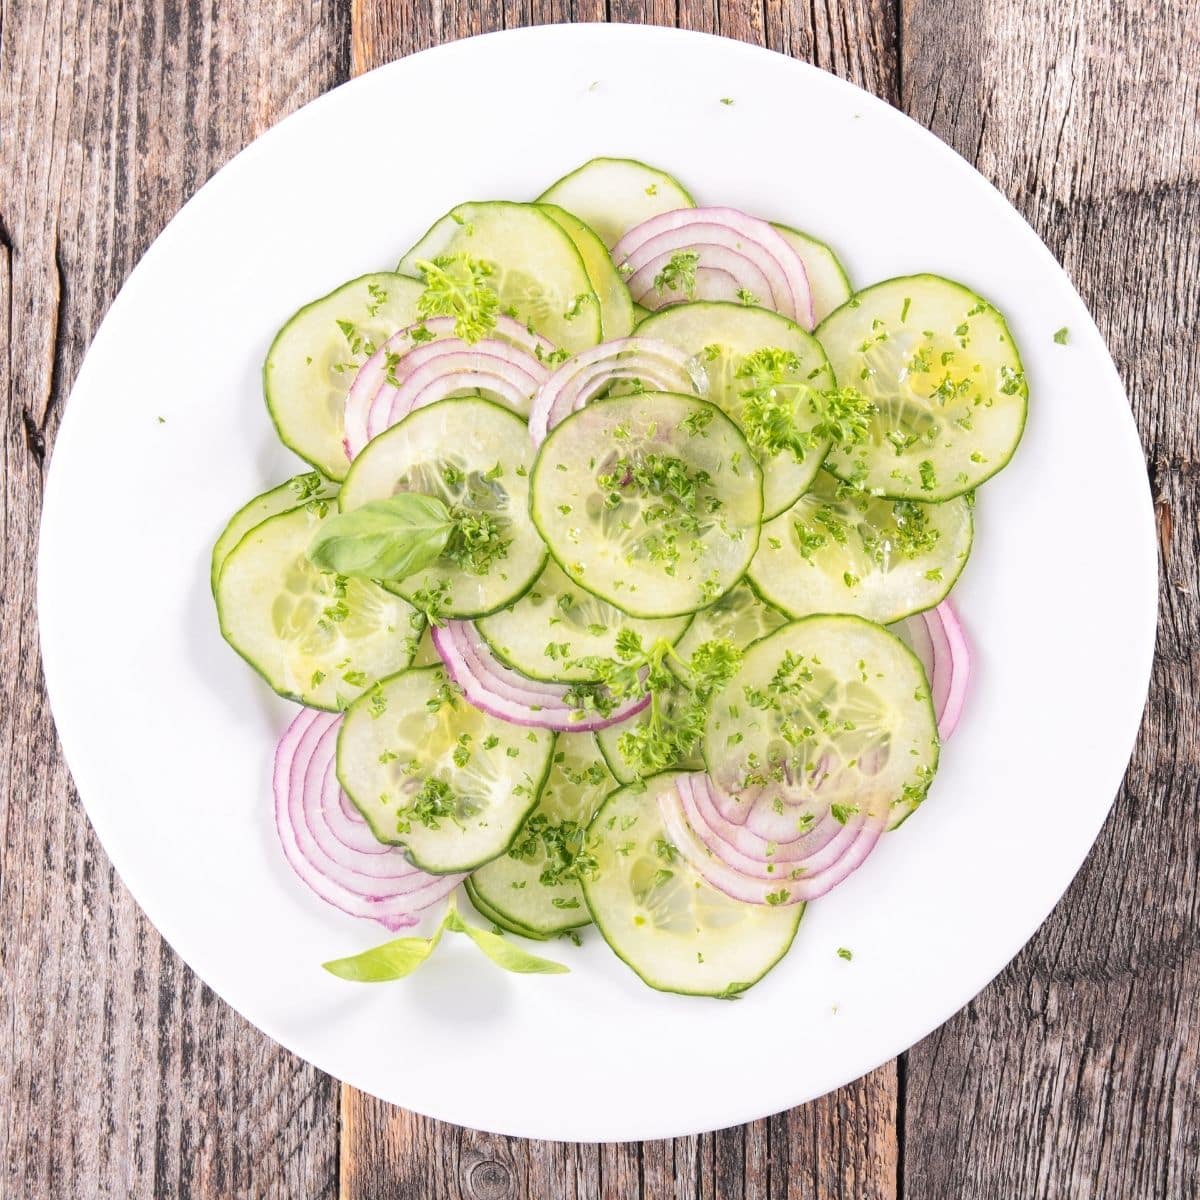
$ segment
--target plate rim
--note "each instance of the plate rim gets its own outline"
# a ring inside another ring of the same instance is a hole
[[[850,81],[779,52],[715,34],[628,23],[561,23],[502,30],[446,42],[395,60],[326,91],[269,127],[214,172],[169,219],[120,286],[91,341],[102,339],[130,283],[147,263],[170,251],[180,215],[191,209],[214,181],[248,158],[264,153],[280,129],[290,127],[344,92],[366,91],[383,76],[403,72],[412,60],[455,55],[466,44],[527,41],[589,43],[626,37],[682,43],[720,43],[726,52],[752,59],[766,54],[830,88],[852,90],[865,106],[886,111],[889,122],[902,117],[912,133],[949,162],[955,173],[969,172],[973,188],[1008,221],[1015,217],[1044,259],[1076,297],[1098,345],[1104,348],[1102,369],[1125,402],[1124,419],[1144,469],[1144,447],[1124,385],[1089,308],[1068,275],[1021,212],[968,161],[912,117]],[[36,561],[39,642],[44,680],[60,748],[86,815],[113,867],[148,920],[190,970],[245,1021],[302,1060],[337,1079],[336,1071],[292,1045],[292,1039],[270,1028],[271,1022],[252,1019],[205,979],[181,951],[171,929],[172,921],[150,916],[135,868],[116,828],[103,814],[99,821],[89,805],[79,779],[76,766],[88,757],[71,734],[63,737],[58,714],[67,691],[56,652],[49,642],[55,620],[44,620],[43,581],[64,486],[62,472],[56,469],[59,445],[71,444],[72,402],[89,378],[90,343],[71,390],[50,456],[45,482]],[[1146,559],[1151,568],[1142,580],[1143,604],[1139,716],[1122,744],[1125,765],[1116,790],[1102,809],[1097,801],[1095,830],[1064,880],[1061,890],[1033,930],[1004,942],[1001,966],[967,987],[968,995],[953,998],[955,1006],[895,1053],[902,1053],[943,1025],[1004,972],[1024,946],[1032,940],[1073,883],[1111,813],[1145,722],[1158,624],[1160,567],[1155,547],[1152,496],[1148,474],[1142,470],[1139,493]],[[767,1109],[741,1106],[725,1121],[700,1127],[667,1123],[629,1135],[638,1139],[685,1136],[758,1119],[780,1110],[773,1105]],[[609,1132],[595,1139],[564,1139],[551,1132],[497,1127],[492,1132],[527,1138],[589,1141],[611,1140]],[[404,1108],[453,1124],[454,1118],[404,1102]],[[890,1053],[852,1076],[858,1078],[895,1057]],[[827,1092],[819,1092],[792,1102],[806,1103]],[[91,763],[82,768],[87,777]]]

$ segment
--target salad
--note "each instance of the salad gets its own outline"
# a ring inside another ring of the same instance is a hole
[[[274,337],[263,371],[267,406],[280,438],[312,468],[252,500],[232,517],[213,549],[212,584],[222,635],[275,692],[300,706],[275,750],[274,809],[282,853],[320,899],[399,935],[439,906],[444,914],[431,937],[402,936],[324,966],[344,979],[378,981],[408,975],[448,933],[463,933],[497,964],[523,973],[567,970],[528,947],[591,926],[645,983],[664,991],[731,998],[755,984],[790,949],[806,905],[832,890],[925,801],[966,698],[968,644],[948,597],[971,552],[974,491],[1009,461],[1023,432],[1028,394],[1018,349],[1000,312],[967,286],[929,273],[891,279],[855,291],[834,251],[806,233],[727,207],[701,207],[671,174],[631,159],[586,162],[531,202],[465,202],[441,217],[392,270],[357,277],[299,310]],[[464,919],[454,900],[460,884],[485,926]]]

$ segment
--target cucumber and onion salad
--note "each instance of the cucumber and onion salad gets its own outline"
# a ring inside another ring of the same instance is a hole
[[[275,336],[263,370],[267,408],[279,435],[312,469],[255,497],[232,517],[213,548],[211,578],[222,635],[278,694],[302,706],[275,750],[275,818],[285,860],[320,899],[398,934],[439,903],[446,911],[431,937],[406,936],[325,966],[342,978],[375,982],[408,975],[448,933],[464,933],[489,959],[514,972],[558,973],[566,966],[523,949],[519,939],[572,938],[590,924],[646,984],[666,991],[729,998],[742,994],[789,950],[805,907],[847,877],[925,798],[965,702],[971,655],[949,595],[972,549],[974,490],[1010,460],[1023,431],[1028,393],[1016,344],[1001,314],[966,285],[920,273],[854,290],[834,250],[807,233],[727,207],[701,206],[670,173],[630,159],[586,162],[532,201],[465,202],[438,219],[395,268],[355,278],[302,308]],[[458,883],[491,930],[464,920],[454,902]]]

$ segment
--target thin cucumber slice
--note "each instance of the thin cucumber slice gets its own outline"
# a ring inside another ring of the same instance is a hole
[[[544,681],[567,682],[594,679],[596,674],[577,662],[586,657],[616,658],[616,638],[623,628],[638,633],[647,647],[660,638],[674,644],[687,628],[691,618],[687,616],[650,620],[634,619],[573,583],[554,562],[549,562],[533,586],[512,605],[476,622],[480,632],[497,656],[528,677]]]
[[[774,227],[799,254],[804,264],[811,292],[815,321],[819,323],[830,313],[847,301],[853,292],[847,273],[837,255],[827,244],[801,231],[776,223]]]
[[[440,497],[449,508],[485,513],[496,519],[508,546],[503,556],[494,560],[484,574],[473,574],[444,556],[423,571],[387,586],[427,611],[437,610],[442,616],[471,617],[493,612],[521,596],[539,575],[546,561],[546,549],[528,516],[529,470],[534,454],[525,423],[506,408],[481,398],[450,398],[417,410],[370,442],[354,462],[338,497],[342,512],[405,490]]]
[[[635,617],[668,617],[693,612],[717,599],[742,577],[757,544],[762,508],[761,473],[739,429],[717,408],[702,400],[669,393],[651,392],[597,400],[566,418],[552,430],[540,449],[531,477],[531,515],[556,562],[573,582]]]
[[[777,349],[795,356],[795,368],[782,374],[783,386],[792,386],[801,397],[810,388],[820,391],[834,386],[834,377],[821,346],[813,336],[785,317],[759,308],[725,302],[697,302],[673,306],[656,313],[637,326],[639,335],[661,339],[694,355],[708,377],[708,398],[740,425],[743,418],[746,391],[754,382],[742,375],[748,355],[764,349]],[[809,485],[830,445],[823,441],[799,460],[789,451],[758,455],[763,469],[764,511],[767,519],[790,507]]]
[[[470,875],[464,882],[464,888],[471,903],[479,914],[503,931],[534,940],[548,940],[548,935],[542,935],[508,920],[504,915],[491,907],[479,894],[473,883],[474,875]]]
[[[296,476],[253,499],[235,513],[214,545],[210,571],[210,585],[215,594],[218,577],[227,555],[249,531],[267,518],[290,510],[312,499],[330,499],[337,494],[337,486],[315,471]]]
[[[710,606],[696,613],[687,629],[675,646],[675,654],[686,663],[701,644],[717,639],[726,639],[742,650],[758,639],[789,621],[788,616],[764,602],[747,582],[741,582]],[[644,727],[652,715],[644,711],[617,724],[606,727],[595,735],[612,775],[622,784],[629,785],[639,778],[638,772],[621,753],[622,734]],[[705,770],[701,749],[697,747],[694,752],[671,766],[681,770]],[[685,693],[683,678],[665,703],[668,718]],[[667,658],[668,666],[682,677],[682,671],[675,659]]]
[[[1019,352],[1002,315],[985,300],[961,284],[933,275],[896,278],[865,289],[828,317],[816,331],[841,385],[856,387],[877,406],[866,441],[856,447],[839,447],[830,454],[827,465],[840,477],[882,496],[930,501],[947,500],[972,490],[1007,465],[1020,439],[1026,419],[1028,392]]]
[[[636,786],[614,791],[592,821],[587,844],[597,863],[594,877],[583,879],[584,896],[597,927],[614,952],[650,986],[660,991],[733,998],[757,982],[782,958],[791,945],[805,906],[773,906],[744,903],[730,898],[709,885],[681,857],[666,837],[656,800],[675,784],[679,772],[666,772]]]
[[[348,708],[338,737],[337,774],[343,788],[381,842],[404,846],[411,862],[435,875],[470,871],[504,853],[537,800],[550,766],[555,736],[548,731],[520,728],[488,715],[468,704],[440,667],[407,670],[384,681]]]
[[[616,268],[604,244],[592,229],[573,214],[554,204],[539,203],[538,207],[560,226],[571,239],[580,255],[600,307],[602,340],[609,341],[627,337],[635,325],[634,307],[628,288]]]
[[[499,296],[502,307],[571,354],[598,343],[602,337],[599,305],[584,263],[570,235],[536,205],[493,201],[461,204],[437,222],[402,259],[397,270],[406,275],[419,276],[419,262],[462,253],[492,266],[491,285]]]
[[[551,770],[534,811],[526,821],[508,853],[476,871],[471,880],[474,894],[511,926],[531,930],[536,937],[544,938],[591,923],[577,877],[590,870],[583,838],[591,817],[616,784],[591,734],[560,734],[556,744]]]
[[[621,738],[624,733],[642,728],[651,718],[648,709],[621,722],[606,727],[596,733],[597,744],[612,775],[622,785],[634,784],[640,777],[638,770],[623,756],[621,749]],[[672,769],[687,770],[704,770],[704,762],[699,746],[695,751],[682,760],[671,764]],[[683,699],[683,689],[680,683],[665,700],[665,711],[668,717],[674,712],[676,703]]]
[[[659,169],[633,159],[600,157],[590,160],[553,184],[538,198],[539,202],[556,204],[575,215],[592,228],[610,249],[634,226],[661,213],[695,206],[691,195],[674,177]]]
[[[704,757],[715,783],[730,793],[773,797],[780,812],[784,803],[817,817],[839,804],[844,815],[861,813],[897,822],[924,799],[938,764],[939,743],[929,686],[919,660],[900,639],[880,626],[851,615],[822,615],[791,622],[750,646],[736,675],[715,700],[705,730]]]
[[[420,636],[411,666],[415,668],[430,666],[437,666],[442,664],[442,660],[432,640],[431,627],[426,621]]]
[[[686,662],[701,644],[717,639],[725,639],[742,649],[788,622],[789,617],[763,600],[748,583],[742,582],[712,605],[696,614],[689,628],[676,645],[676,653]]]
[[[299,310],[277,333],[264,364],[263,380],[266,404],[282,442],[331,479],[343,480],[350,465],[343,443],[345,399],[359,367],[394,332],[418,320],[417,301],[423,290],[421,282],[385,271],[356,278]]]
[[[338,711],[381,679],[407,667],[415,653],[421,617],[411,605],[374,583],[321,571],[309,562],[306,551],[322,522],[333,509],[332,501],[318,499],[269,518],[251,529],[226,556],[214,591],[222,635],[279,695],[313,708]]]
[[[821,470],[808,492],[788,511],[764,525],[758,552],[749,569],[749,578],[765,599],[796,619],[818,613],[852,613],[886,625],[936,605],[949,593],[966,563],[972,545],[973,523],[971,505],[962,497],[936,504],[875,498],[837,480],[831,473]]]

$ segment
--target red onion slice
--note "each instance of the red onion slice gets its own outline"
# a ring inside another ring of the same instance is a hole
[[[692,356],[672,345],[655,339],[634,336],[598,345],[574,356],[556,369],[542,385],[534,398],[529,419],[530,434],[535,446],[541,444],[549,431],[568,415],[584,407],[606,388],[619,380],[639,379],[649,390],[696,393],[699,381]]]
[[[713,301],[740,302],[739,294],[742,290],[742,286],[738,279],[727,271],[702,267],[697,269],[694,299],[698,301]]]
[[[452,334],[456,320],[451,317],[436,317],[398,330],[365,361],[357,372],[346,397],[344,424],[344,446],[348,458],[353,460],[369,440],[368,417],[376,396],[386,382],[388,358],[392,355],[406,355],[418,345],[412,341],[412,332],[420,326],[436,338]]]
[[[391,412],[389,407],[381,399],[397,389],[388,383],[388,360],[399,354],[400,360],[393,368],[394,377],[400,384],[423,362],[447,352],[446,346],[459,353],[477,351],[499,358],[511,366],[521,368],[536,381],[526,394],[526,399],[548,374],[540,359],[554,350],[553,344],[511,317],[499,316],[490,339],[471,344],[452,337],[456,320],[451,317],[434,317],[397,331],[359,368],[346,399],[345,422],[345,446],[348,459],[355,457],[370,438],[407,413],[407,409],[372,433],[370,427],[372,409],[383,406],[375,418],[377,427],[381,415]],[[415,343],[411,335],[417,328],[433,335],[435,340]],[[409,360],[418,355],[415,364]]]
[[[792,297],[786,287],[739,245],[734,235],[728,235],[727,240],[719,240],[719,233],[713,232],[712,241],[707,233],[697,229],[688,231],[694,237],[689,246],[698,254],[697,280],[703,270],[723,272],[737,281],[738,286],[751,294],[760,305],[789,314],[793,308]],[[676,235],[670,234],[651,240],[647,247],[666,241],[666,248],[646,258],[626,280],[631,294],[644,307],[656,308],[687,298],[677,289],[660,291],[654,282],[668,265],[677,249],[670,245]],[[641,256],[640,252],[625,263],[626,271]]]
[[[837,836],[807,862],[782,864],[784,869],[764,874],[762,863],[750,863],[719,839],[713,838],[711,844],[697,832],[688,819],[685,803],[693,802],[695,776],[682,777],[676,787],[659,795],[658,803],[667,836],[684,860],[712,886],[732,898],[748,903],[779,905],[808,901],[821,897],[856,870],[873,850],[886,824],[886,812],[851,814]]]
[[[789,843],[780,843],[758,838],[742,827],[732,826],[741,835],[736,844],[707,819],[713,814],[704,810],[702,803],[707,787],[706,776],[698,774],[681,781],[677,787],[685,816],[691,828],[706,848],[742,874],[770,881],[785,877],[796,867],[804,866],[806,873],[815,873],[836,862],[847,849],[857,832],[862,817],[851,816],[843,826],[831,817],[812,845],[805,837]]]
[[[690,295],[696,296],[703,281],[706,296],[701,298],[738,299],[738,291],[748,292],[764,307],[780,310],[790,317],[790,298],[782,302],[775,300],[767,277],[750,258],[737,250],[704,242],[695,242],[690,245],[699,255],[696,277],[697,286]],[[659,290],[654,283],[672,258],[671,252],[665,252],[652,259],[627,280],[631,296],[644,307],[655,310],[689,299],[689,295],[677,289]],[[708,277],[722,274],[725,278],[719,281]],[[729,284],[733,284],[733,295],[727,295]]]
[[[905,619],[899,626],[899,632],[923,664],[930,683],[931,693],[940,739],[944,742],[952,735],[962,715],[971,672],[971,654],[962,624],[950,601],[945,600],[935,608]]]
[[[796,250],[769,223],[733,208],[713,207],[674,210],[653,217],[630,230],[612,250],[615,263],[632,268],[630,293],[646,307],[658,307],[646,287],[651,259],[660,263],[648,276],[649,289],[653,287],[653,277],[675,252],[692,249],[700,254],[699,267],[728,270],[762,302],[810,330],[814,327],[811,290],[804,264]],[[728,264],[740,260],[745,275]],[[754,272],[746,271],[745,263],[753,266]]]
[[[806,824],[799,819],[805,814],[790,808],[779,814],[769,798],[763,797],[748,803],[744,812],[735,812],[745,823],[729,820],[725,814],[731,807],[731,796],[720,789],[708,775],[693,776],[690,795],[695,812],[689,809],[688,819],[703,839],[707,831],[747,857],[764,861],[798,862],[810,856],[834,839],[841,827],[833,817],[827,805],[811,812],[812,820]],[[761,807],[778,823],[767,827],[767,832],[758,832],[758,821],[753,825],[744,818]]]
[[[393,931],[416,924],[421,911],[447,896],[465,876],[428,874],[411,865],[401,850],[378,842],[359,813],[351,805],[338,784],[335,768],[337,736],[341,715],[302,709],[281,738],[276,751],[273,784],[276,828],[285,857],[300,879],[322,899],[349,915],[375,920]]]
[[[646,708],[650,701],[649,695],[619,703],[607,717],[591,712],[582,714],[566,700],[571,690],[567,685],[532,680],[500,662],[471,622],[459,620],[432,629],[432,640],[450,676],[462,690],[467,700],[478,709],[511,724],[567,732],[593,732],[627,719]]]

